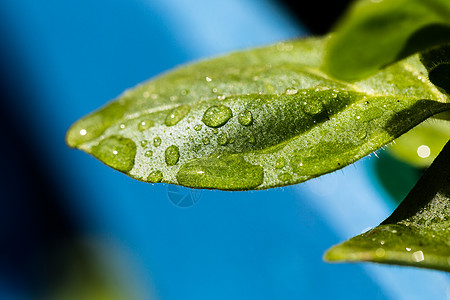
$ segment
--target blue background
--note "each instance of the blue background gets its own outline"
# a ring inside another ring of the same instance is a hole
[[[331,246],[376,225],[392,211],[395,205],[374,176],[375,160],[373,156],[337,172],[297,186],[253,192],[202,191],[196,194],[198,201],[194,206],[182,208],[170,201],[167,185],[144,184],[133,180],[79,151],[68,149],[64,142],[65,131],[74,121],[118,95],[124,90],[177,65],[209,56],[307,35],[309,31],[286,9],[269,0],[188,1],[174,0],[88,0],[68,1],[46,0],[7,0],[0,3],[0,27],[2,91],[2,166],[0,214],[1,251],[0,262],[0,299],[63,299],[62,294],[77,294],[89,282],[85,273],[94,272],[112,291],[116,288],[130,299],[450,299],[450,278],[441,272],[391,266],[356,264],[327,264],[322,261],[323,252]],[[177,188],[173,193],[188,197],[192,195],[189,189]],[[83,250],[85,268],[74,248]]]

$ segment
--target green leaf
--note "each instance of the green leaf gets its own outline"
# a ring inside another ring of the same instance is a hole
[[[357,80],[375,73],[382,68],[398,60],[406,57],[414,53],[445,42],[450,42],[450,1],[446,0],[385,0],[381,1],[361,0],[354,3],[335,28],[336,32],[330,41],[325,66],[328,72],[337,78],[348,80]]]
[[[446,143],[450,138],[450,121],[437,119],[431,119],[419,125],[397,139],[387,149],[389,153],[399,160],[414,166],[423,168],[429,166],[434,160],[440,152]]]
[[[426,70],[416,56],[401,62],[365,80],[354,83],[333,80],[320,71],[326,39],[312,39],[281,43],[268,47],[235,53],[226,56],[181,67],[127,91],[115,101],[75,123],[67,133],[67,145],[84,150],[111,166],[140,181],[173,183],[198,188],[213,188],[227,190],[261,189],[298,183],[348,165],[376,150],[432,115],[450,109],[449,99],[426,79]]]
[[[351,239],[330,249],[325,255],[325,259],[329,261],[348,261],[353,262],[366,261],[389,264],[395,264],[434,269],[446,271],[450,271],[450,146],[449,142],[417,184],[390,217],[375,228]]]

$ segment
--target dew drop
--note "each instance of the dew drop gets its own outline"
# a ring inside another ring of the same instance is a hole
[[[147,146],[148,142],[147,140],[142,140],[140,143],[141,146],[143,147]]]
[[[80,133],[81,136],[85,136],[87,132],[86,129],[81,129],[79,133]]]
[[[172,145],[165,149],[165,161],[168,166],[172,166],[176,164],[178,161],[180,156],[178,147],[174,145]]]
[[[161,170],[151,171],[147,178],[147,181],[151,183],[158,183],[162,181],[163,177],[163,175],[161,171],[159,171]]]
[[[305,103],[304,109],[305,113],[312,115],[316,115],[324,111],[324,108],[322,103],[317,99],[311,99],[311,100]]]
[[[262,167],[258,165],[253,165],[248,162],[239,154],[229,155],[204,157],[195,159],[181,166],[176,176],[179,183],[188,187],[203,188],[213,188],[225,190],[240,190],[254,188],[262,184],[264,180],[264,171]]]
[[[185,95],[189,94],[190,90],[188,89],[185,89],[181,90],[181,95],[185,96]]]
[[[142,131],[146,130],[154,125],[154,121],[149,119],[145,119],[147,120],[141,120],[143,121],[139,122],[138,126],[138,130],[141,131]]]
[[[99,142],[100,143],[92,148],[92,155],[99,159],[107,165],[113,168],[123,172],[129,172],[133,168],[134,164],[134,160],[136,153],[136,144],[130,139],[117,136],[111,136]]]
[[[286,89],[285,92],[286,95],[294,95],[298,93],[298,90],[292,87],[290,87]]]
[[[222,146],[227,144],[228,142],[228,137],[227,133],[223,132],[219,134],[217,138],[217,143]]]
[[[149,150],[145,152],[144,155],[145,157],[149,157],[153,156],[153,151]]]
[[[119,125],[120,130],[121,129],[125,129],[126,125],[122,123],[122,124]]]
[[[367,136],[367,131],[364,129],[360,129],[360,130],[357,134],[356,136],[358,140],[364,140]]]
[[[156,147],[160,146],[161,144],[161,138],[159,137],[155,137],[153,141],[153,146]]]
[[[240,112],[238,116],[238,119],[239,123],[245,126],[251,125],[253,119],[251,111],[247,110],[243,110],[245,111]]]
[[[169,113],[166,117],[164,123],[167,126],[173,126],[177,124],[179,122],[188,114],[190,110],[190,106],[186,105],[180,105],[171,110]]]
[[[202,129],[202,125],[200,124],[198,124],[194,126],[194,130],[199,131]]]
[[[211,78],[207,76],[206,78],[205,76],[205,80],[208,82],[211,82],[213,80]]]
[[[232,116],[232,112],[230,108],[224,105],[219,105],[215,106],[212,106],[207,109],[204,114],[202,118],[202,122],[206,125],[210,127],[219,127],[224,125]]]

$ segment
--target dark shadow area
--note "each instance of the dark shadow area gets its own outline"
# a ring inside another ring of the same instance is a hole
[[[348,0],[334,1],[301,1],[279,0],[277,1],[286,8],[289,13],[293,16],[303,25],[304,25],[309,32],[314,35],[322,35],[328,33],[342,16],[352,1]]]
[[[400,60],[412,54],[437,45],[450,42],[450,26],[439,24],[432,24],[418,30],[412,35],[410,37],[405,44],[402,51],[401,51],[396,59]]]
[[[17,108],[19,103],[27,104],[31,101],[38,101],[31,95],[37,95],[33,89],[32,78],[28,78],[26,68],[14,50],[14,40],[3,30],[8,30],[0,23],[0,66],[0,88],[1,98],[0,105],[2,128],[2,136],[0,148],[0,155],[2,170],[0,177],[0,239],[2,244],[0,259],[0,276],[6,279],[11,288],[32,295],[40,294],[54,286],[57,278],[61,278],[59,271],[51,272],[56,264],[53,256],[60,246],[74,238],[76,230],[74,225],[63,205],[67,200],[56,175],[51,173],[50,163],[44,160],[39,145],[33,145],[37,138],[32,136],[33,132],[32,125],[27,120],[27,113],[21,113]]]

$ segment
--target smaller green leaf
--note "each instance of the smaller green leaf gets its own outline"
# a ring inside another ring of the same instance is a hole
[[[391,0],[377,1],[361,0],[354,3],[335,29],[336,32],[328,44],[328,50],[325,60],[325,67],[329,73],[337,78],[347,80],[354,80],[363,78],[375,73],[382,68],[398,60],[429,47],[450,41],[450,0]]]
[[[325,259],[329,261],[365,261],[389,264],[394,264],[450,271],[450,163],[450,141],[420,180],[391,216],[374,229],[353,238],[343,243],[333,247],[325,254]]]

